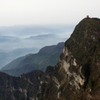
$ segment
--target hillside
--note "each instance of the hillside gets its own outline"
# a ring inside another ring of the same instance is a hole
[[[45,77],[41,79],[42,83],[40,86],[41,87],[39,91],[38,90],[37,100],[100,100],[100,59],[100,19],[94,18],[84,18],[75,28],[70,38],[65,42],[65,46],[64,47],[58,63],[55,67],[53,72],[51,71],[52,74],[49,76],[50,75],[43,76]],[[45,81],[46,76],[48,76],[48,77]]]
[[[43,47],[37,54],[31,54],[18,58],[14,60],[10,63],[5,66],[0,70],[10,75],[17,76],[18,76],[24,73],[31,72],[32,70],[36,70],[38,69],[44,71],[45,71],[46,67],[50,65],[51,66],[55,66],[57,63],[63,47],[64,43],[62,42],[56,45]]]
[[[13,60],[18,58],[19,57],[23,56],[29,53],[32,53],[37,52],[38,49],[36,48],[17,48],[19,49],[15,49],[10,51],[5,51],[1,49],[0,50],[0,69],[5,66]],[[1,43],[2,45],[2,42]]]
[[[40,82],[39,77],[40,79],[43,74],[43,72],[41,71],[35,70],[37,71],[34,71],[25,75],[23,75],[19,77],[13,77],[1,72],[0,73],[0,100],[34,100],[36,96],[37,91],[39,88],[39,84]]]

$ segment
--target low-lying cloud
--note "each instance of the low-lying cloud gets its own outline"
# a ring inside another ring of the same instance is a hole
[[[51,45],[55,45],[59,43],[60,42],[65,42],[68,38],[70,35],[73,28],[71,27],[73,26],[65,26],[67,25],[62,26],[56,25],[58,26],[52,25],[54,26],[20,26],[4,27],[0,27],[0,67],[3,67],[4,66],[13,60],[21,56],[25,56],[26,54],[33,53],[37,53],[42,47]]]
[[[52,26],[20,26],[4,27],[0,27],[0,48],[4,50],[4,51],[8,51],[6,50],[10,51],[18,48],[31,48],[35,47],[39,49],[43,47],[43,46],[57,44],[59,42],[63,42],[69,37],[71,32],[70,31],[72,30],[73,26],[69,26],[65,25],[61,26],[57,25],[58,26],[54,25]]]

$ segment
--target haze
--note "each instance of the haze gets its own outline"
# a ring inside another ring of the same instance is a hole
[[[77,22],[78,22],[87,15],[90,15],[90,17],[100,17],[99,8],[100,10],[100,0],[80,0],[82,1],[78,0],[0,0],[0,26],[4,26],[21,25],[41,25],[46,24],[44,25],[51,24],[75,24],[76,26]]]

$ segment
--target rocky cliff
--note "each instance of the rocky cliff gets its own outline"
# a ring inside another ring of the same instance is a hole
[[[62,51],[62,53],[59,60],[57,65],[55,66],[53,71],[51,73],[53,74],[46,74],[43,79],[42,77],[40,88],[37,95],[37,100],[100,100],[100,67],[99,69],[100,65],[100,19],[94,18],[84,18],[76,27],[71,36],[65,43],[65,45]]]

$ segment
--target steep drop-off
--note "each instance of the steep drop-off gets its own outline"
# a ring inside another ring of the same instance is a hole
[[[65,45],[63,49],[58,63],[55,67],[51,75],[47,75],[43,78],[42,78],[40,86],[41,87],[37,95],[37,100],[100,100],[100,19],[94,18],[84,18],[76,27],[71,36],[65,43]],[[45,81],[45,77],[47,78]]]

